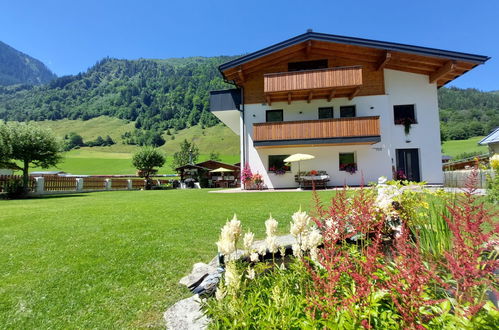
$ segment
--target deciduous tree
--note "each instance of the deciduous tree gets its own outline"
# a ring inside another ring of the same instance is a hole
[[[185,138],[180,147],[180,151],[174,153],[173,157],[172,168],[174,169],[184,165],[196,162],[199,156],[199,150],[197,146],[192,142],[188,142]]]
[[[133,155],[133,165],[138,171],[138,175],[146,179],[146,189],[150,189],[152,184],[151,183],[150,176],[157,173],[157,169],[163,166],[167,158],[159,150],[152,147],[145,146],[147,147],[143,147]]]
[[[43,128],[31,123],[24,123],[10,122],[0,124],[0,146],[3,146],[1,160],[3,164],[11,168],[22,170],[23,174],[23,185],[24,191],[28,191],[29,173],[30,166],[45,168],[57,165],[61,159],[60,153],[61,145],[51,130]],[[18,166],[16,162],[21,163]]]

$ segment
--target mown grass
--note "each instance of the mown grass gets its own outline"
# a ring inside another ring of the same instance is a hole
[[[288,230],[290,215],[300,207],[308,210],[312,204],[311,192],[252,193],[240,194],[214,194],[204,190],[172,190],[168,191],[136,191],[106,192],[12,201],[0,201],[0,266],[0,324],[5,328],[98,328],[163,327],[162,314],[171,304],[188,295],[188,291],[177,284],[179,279],[188,273],[195,262],[209,262],[216,254],[215,242],[226,219],[237,213],[245,228],[254,231],[259,239],[264,237],[264,222],[270,212],[279,221],[282,234]],[[333,197],[334,192],[321,192],[323,198]]]
[[[488,151],[487,146],[481,146],[477,143],[484,137],[473,137],[465,140],[453,140],[445,141],[442,146],[442,150],[443,154],[449,156],[454,157],[465,152],[467,153],[472,152],[478,151],[482,153],[487,153]]]

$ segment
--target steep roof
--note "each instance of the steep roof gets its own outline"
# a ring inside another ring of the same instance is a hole
[[[499,142],[499,127],[498,127],[494,130],[487,136],[478,143],[481,145],[486,145],[490,143],[494,143]]]
[[[482,64],[491,58],[487,56],[432,48],[383,41],[343,36],[313,32],[307,32],[297,36],[265,48],[243,56],[223,64],[219,68],[223,71],[242,64],[252,60],[278,51],[293,45],[308,41],[323,41],[351,45],[361,46],[386,50],[390,50],[421,55],[431,56]]]
[[[302,49],[318,47],[320,48],[327,44],[341,46],[350,51],[365,49],[371,52],[365,56],[380,56],[380,61],[384,60],[381,56],[391,53],[386,60],[386,68],[391,68],[389,64],[389,57],[393,55],[392,60],[398,63],[391,66],[395,70],[406,70],[410,72],[430,74],[433,71],[423,72],[428,69],[428,65],[440,65],[442,70],[448,73],[453,71],[454,75],[442,76],[437,85],[441,86],[461,75],[478,65],[485,63],[491,57],[480,55],[411,45],[375,40],[343,36],[314,32],[310,31],[230,61],[219,66],[219,69],[227,80],[234,81],[235,70],[242,69],[251,62],[263,61],[265,57],[271,57],[273,53],[298,51]],[[334,48],[329,51],[335,52]],[[400,61],[405,62],[403,66]]]

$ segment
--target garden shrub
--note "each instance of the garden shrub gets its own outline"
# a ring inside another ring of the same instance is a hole
[[[329,203],[323,203],[315,193],[315,209],[311,216],[300,210],[291,217],[290,232],[297,240],[291,257],[283,250],[277,251],[275,232],[279,223],[271,217],[265,222],[267,236],[264,246],[256,251],[252,251],[253,233],[244,234],[243,244],[246,251],[243,259],[237,260],[231,258],[236,250],[239,238],[243,236],[240,221],[235,217],[223,227],[218,245],[220,251],[228,260],[224,277],[218,287],[215,297],[207,300],[204,310],[212,320],[211,328],[342,328],[346,329],[369,328],[383,329],[466,328],[495,329],[499,321],[497,306],[487,300],[487,294],[498,290],[493,271],[499,267],[496,245],[499,226],[492,220],[497,214],[487,209],[484,203],[474,193],[477,171],[469,177],[467,191],[456,198],[444,193],[408,192],[395,184],[360,190],[351,194],[344,190],[337,193]],[[272,256],[271,262],[260,262],[269,252]],[[281,255],[288,262],[276,261],[274,255]],[[430,224],[438,218],[438,223]]]
[[[14,178],[10,178],[7,182],[4,188],[5,193],[5,197],[9,199],[13,199],[22,197],[26,195],[26,191],[24,188],[22,179]]]

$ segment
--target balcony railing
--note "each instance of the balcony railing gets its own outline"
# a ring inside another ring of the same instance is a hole
[[[362,85],[362,66],[351,66],[349,67],[342,67],[322,69],[291,72],[271,73],[264,75],[264,92],[267,94],[281,92],[288,92],[300,90],[331,89],[345,87],[354,87]]]
[[[348,143],[349,139],[362,138],[377,138],[371,139],[356,140],[360,143],[364,142],[368,144],[378,142],[380,134],[379,116],[373,116],[369,117],[361,117],[298,121],[257,123],[253,125],[253,142],[285,141],[289,140],[290,144],[299,140],[319,140],[323,139],[327,140],[338,138],[339,143]]]

